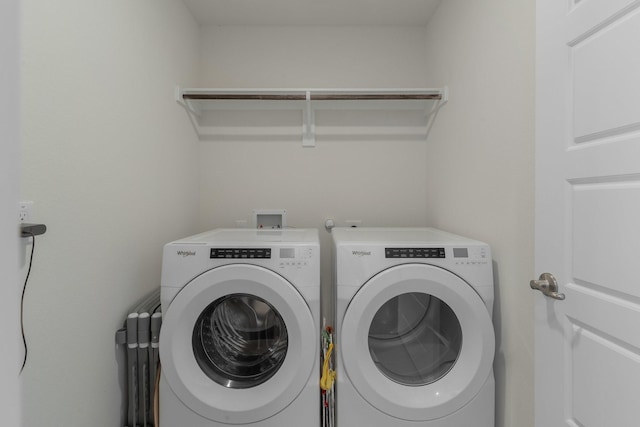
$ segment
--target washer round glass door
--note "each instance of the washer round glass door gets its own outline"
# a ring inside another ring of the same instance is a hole
[[[270,379],[282,365],[287,354],[288,338],[286,326],[281,316],[273,306],[261,298],[247,294],[231,294],[219,298],[210,304],[199,317],[193,331],[193,350],[199,365],[206,375],[219,384],[231,388],[247,388],[259,385]]]
[[[457,276],[441,268],[423,264],[402,264],[379,273],[362,286],[348,305],[342,324],[340,352],[346,374],[356,390],[374,407],[396,418],[411,421],[423,421],[439,418],[453,413],[468,403],[485,383],[492,369],[495,341],[492,321],[483,301],[470,285]]]
[[[200,275],[183,287],[163,314],[160,345],[163,374],[175,395],[187,406],[198,414],[209,419],[230,424],[250,424],[267,418],[279,412],[291,403],[306,385],[315,368],[317,348],[316,331],[311,312],[306,302],[292,284],[274,272],[258,266],[242,264],[233,264],[212,269]]]

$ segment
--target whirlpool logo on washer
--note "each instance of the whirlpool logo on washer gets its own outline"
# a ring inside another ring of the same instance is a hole
[[[352,255],[359,257],[370,256],[371,256],[371,251],[355,250],[353,252],[352,250]]]
[[[177,253],[177,255],[184,257],[192,256],[196,256],[196,252],[194,251],[182,250],[178,250]]]

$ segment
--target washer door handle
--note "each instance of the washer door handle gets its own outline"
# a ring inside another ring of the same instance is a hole
[[[538,280],[530,280],[530,286],[532,289],[541,291],[544,295],[557,300],[565,300],[565,294],[557,292],[559,289],[557,281],[554,276],[550,273],[542,273]]]

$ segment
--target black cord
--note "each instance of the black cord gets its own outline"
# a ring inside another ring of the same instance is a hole
[[[32,246],[30,258],[29,265],[22,292],[21,300],[20,313],[20,317],[21,331],[24,348],[24,358],[22,366],[20,370],[20,374],[21,374],[26,364],[28,351],[25,333],[24,330],[24,299],[28,281],[31,270],[33,259],[35,247],[35,235],[32,233],[27,231],[23,231],[23,233],[29,235],[32,239]]]

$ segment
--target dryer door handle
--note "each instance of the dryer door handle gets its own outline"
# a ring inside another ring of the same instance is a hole
[[[557,300],[565,300],[565,293],[559,293],[559,287],[557,281],[554,276],[550,273],[542,273],[538,280],[530,280],[530,286],[532,289],[541,291],[544,295]]]

